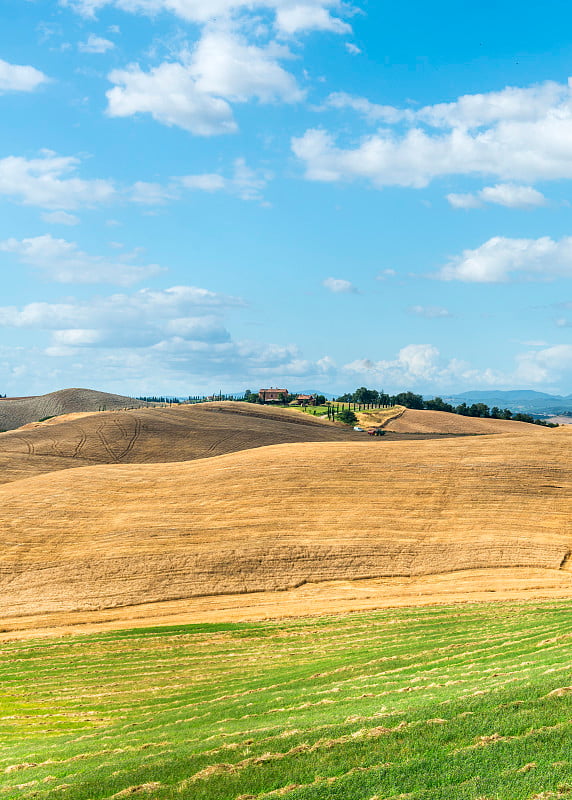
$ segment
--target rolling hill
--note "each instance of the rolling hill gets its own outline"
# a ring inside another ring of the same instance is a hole
[[[356,441],[357,434],[345,426],[332,425],[311,416],[282,409],[241,403],[223,402],[196,405],[150,408],[92,414],[64,415],[59,423],[57,418],[37,426],[0,434],[0,483],[63,469],[98,464],[188,461],[246,449],[290,442]]]
[[[90,412],[138,407],[143,407],[149,404],[129,397],[86,389],[74,388],[57,391],[44,395],[0,400],[0,431],[9,431],[30,423],[50,417],[77,412]]]
[[[530,435],[546,433],[546,429],[541,426],[510,420],[470,417],[445,412],[425,410],[406,409],[400,416],[391,419],[382,426],[387,430],[396,433],[430,433],[454,435],[471,435],[504,434],[508,433]],[[366,420],[375,416],[375,412],[368,412],[359,418],[366,424]]]
[[[181,600],[188,615],[208,597],[281,592],[287,604],[288,591],[309,584],[303,611],[310,612],[323,584],[366,581],[370,606],[392,604],[386,589],[394,587],[394,601],[399,602],[400,585],[444,575],[462,597],[467,575],[473,592],[493,591],[501,577],[505,588],[516,587],[522,575],[529,579],[525,589],[538,593],[550,585],[565,594],[572,592],[572,574],[569,569],[572,546],[572,431],[557,429],[534,437],[513,435],[398,442],[328,442],[274,445],[183,463],[105,465],[57,472],[0,486],[0,619],[61,612],[68,621],[74,613],[116,609],[116,619],[129,618],[129,606],[144,604],[157,615],[159,603]],[[336,607],[334,590],[326,601],[329,609]],[[348,607],[363,607],[358,596]],[[253,594],[249,604],[255,608],[257,595]]]

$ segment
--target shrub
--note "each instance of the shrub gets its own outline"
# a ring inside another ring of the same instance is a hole
[[[349,425],[353,425],[357,424],[358,420],[354,412],[348,409],[344,409],[339,413],[337,417],[339,421]]]

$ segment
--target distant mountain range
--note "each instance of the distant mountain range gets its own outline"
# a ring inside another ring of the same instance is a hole
[[[470,405],[474,403],[484,403],[490,407],[497,406],[501,408],[508,408],[515,412],[529,413],[543,416],[572,415],[572,394],[565,396],[552,395],[532,390],[511,390],[509,391],[469,391],[454,395],[443,396],[444,400],[454,405],[458,405],[464,402]]]

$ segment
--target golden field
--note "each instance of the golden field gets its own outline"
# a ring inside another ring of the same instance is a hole
[[[385,437],[375,440],[297,414],[302,421],[283,434],[290,442],[264,445],[261,426],[275,423],[285,429],[280,411],[241,406],[244,424],[260,427],[257,439],[243,427],[236,433],[238,414],[205,409],[148,409],[123,413],[122,425],[133,419],[153,420],[158,433],[157,413],[179,433],[180,444],[162,448],[160,437],[141,432],[127,454],[128,459],[161,463],[107,463],[13,479],[0,487],[0,624],[6,637],[34,630],[96,625],[115,627],[172,620],[249,619],[455,600],[561,596],[572,596],[572,573],[568,571],[572,542],[572,431],[481,419],[502,434],[398,441]],[[73,438],[65,431],[91,420],[114,419],[115,412],[25,432],[25,437],[39,436],[36,453],[13,453],[29,460],[70,459],[63,449]],[[186,421],[200,411],[210,418],[213,428],[202,432],[201,450],[181,435]],[[0,436],[0,443],[22,441],[23,432]],[[49,436],[56,443],[40,458],[40,447],[48,447]],[[440,412],[410,412],[412,417]],[[86,441],[83,453],[95,454]],[[191,461],[180,456],[198,452]],[[291,440],[305,434],[310,441]]]

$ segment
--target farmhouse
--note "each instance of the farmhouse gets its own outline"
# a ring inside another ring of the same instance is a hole
[[[296,400],[297,404],[305,406],[310,405],[316,405],[316,399],[315,395],[309,395],[301,394],[296,396]]]
[[[275,388],[271,388],[267,389],[259,389],[259,397],[261,401],[266,403],[273,402],[283,402],[287,398],[289,393],[287,389]]]

